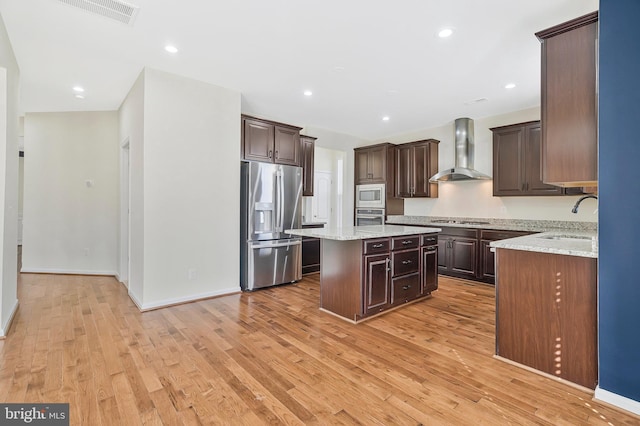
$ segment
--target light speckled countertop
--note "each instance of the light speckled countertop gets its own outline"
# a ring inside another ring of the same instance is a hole
[[[528,251],[596,258],[598,257],[597,234],[595,231],[571,231],[567,232],[551,231],[497,241],[490,242],[490,246],[496,248],[501,248]]]
[[[283,232],[293,235],[303,236],[342,241],[355,240],[360,240],[376,238],[432,233],[440,232],[441,228],[431,227],[401,226],[402,225],[370,225],[368,226],[358,226],[339,228],[320,228],[294,229],[286,230]]]
[[[388,215],[386,223],[391,224],[457,227],[520,231],[543,232],[554,230],[569,231],[595,231],[597,228],[597,222],[585,222],[538,220],[512,219],[479,218],[457,217],[421,216],[414,216]]]
[[[581,222],[509,219],[475,218],[452,217],[416,216],[388,216],[387,223],[429,226],[457,227],[470,228],[538,232],[531,235],[491,242],[491,247],[559,254],[594,258],[598,258],[597,233],[597,222]]]

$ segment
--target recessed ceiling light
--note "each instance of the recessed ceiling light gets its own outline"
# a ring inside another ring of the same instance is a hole
[[[173,54],[177,53],[178,51],[177,47],[176,47],[172,45],[166,45],[165,48],[166,51]]]
[[[384,121],[389,121],[390,119],[390,117],[388,116],[383,116],[382,119]]]
[[[304,93],[304,95],[310,97],[308,96],[312,96],[313,92],[312,94],[312,91],[308,90],[306,90],[302,93]]]
[[[512,83],[509,83],[505,85],[505,88],[508,89],[512,89],[516,87],[516,84]]]
[[[445,38],[451,36],[453,32],[453,30],[449,28],[445,28],[438,33],[438,36],[441,38]]]
[[[73,91],[80,93],[84,92],[84,88],[80,86],[74,86],[73,89]]]
[[[85,96],[80,94],[76,94],[75,97],[75,98],[80,99],[84,99],[85,97]]]

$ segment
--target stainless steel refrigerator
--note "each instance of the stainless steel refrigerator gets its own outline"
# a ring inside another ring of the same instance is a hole
[[[301,222],[302,172],[300,167],[257,162],[241,162],[241,264],[240,281],[242,290],[249,291],[265,287],[297,281],[302,278],[301,261],[301,239],[284,233],[284,229],[300,228]]]

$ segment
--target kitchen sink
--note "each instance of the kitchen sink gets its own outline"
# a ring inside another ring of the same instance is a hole
[[[481,221],[451,220],[432,220],[431,223],[438,224],[456,224],[477,225],[483,225],[490,224],[490,222]]]

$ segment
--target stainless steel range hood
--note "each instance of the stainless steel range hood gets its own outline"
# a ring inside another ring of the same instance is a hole
[[[459,118],[455,120],[455,167],[443,170],[429,178],[429,182],[468,180],[489,180],[493,178],[483,173],[474,170],[474,129],[473,120],[469,118]]]

